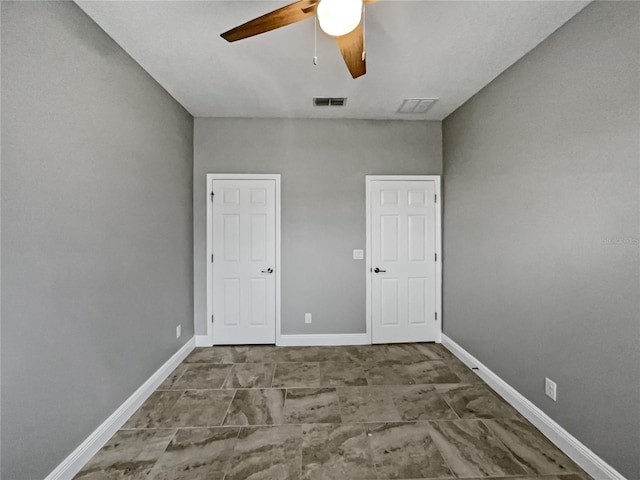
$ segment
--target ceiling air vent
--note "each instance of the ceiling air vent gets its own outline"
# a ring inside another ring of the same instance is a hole
[[[427,112],[431,107],[438,99],[436,98],[406,98],[403,102],[399,109],[398,108],[398,113],[405,114],[423,114]]]
[[[340,106],[346,106],[346,97],[313,97],[313,105],[317,107],[322,107],[331,106],[335,107]]]

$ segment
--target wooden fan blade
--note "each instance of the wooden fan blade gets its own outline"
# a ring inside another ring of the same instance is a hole
[[[271,12],[252,20],[221,34],[221,37],[230,42],[232,42],[267,32],[305,19],[314,15],[319,0],[300,0],[296,2]]]
[[[340,50],[344,60],[351,74],[354,79],[365,74],[366,72],[366,62],[363,55],[364,50],[363,29],[362,23],[360,23],[357,28],[348,34],[336,38]]]

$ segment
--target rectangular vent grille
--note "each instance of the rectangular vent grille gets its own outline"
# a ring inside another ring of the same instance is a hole
[[[345,106],[347,98],[345,97],[313,97],[313,105],[317,107],[322,107],[331,106],[335,107],[340,106]]]
[[[433,105],[438,99],[436,98],[406,98],[403,102],[399,109],[398,108],[398,113],[405,114],[423,114],[427,112]]]

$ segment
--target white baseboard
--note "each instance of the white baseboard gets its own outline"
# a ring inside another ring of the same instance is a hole
[[[325,346],[348,345],[363,345],[371,343],[367,334],[322,334],[300,335],[280,335],[276,340],[276,346]],[[209,347],[213,346],[213,341],[208,335],[195,335],[195,347]]]
[[[47,476],[44,480],[68,480],[73,478],[82,468],[104,445],[142,404],[186,357],[193,349],[195,345],[195,339],[191,338],[141,386],[121,405],[92,433],[55,469]]]
[[[193,338],[195,338],[195,347],[208,347],[213,346],[213,343],[211,338],[207,335],[197,335]]]
[[[280,335],[276,342],[278,346],[325,346],[348,345],[363,345],[371,343],[369,337],[365,332],[360,334],[321,334],[299,335]]]
[[[626,480],[624,476],[607,463],[521,394],[446,335],[442,333],[442,345],[468,366],[477,368],[476,373],[504,399],[526,418],[559,448],[596,480]]]

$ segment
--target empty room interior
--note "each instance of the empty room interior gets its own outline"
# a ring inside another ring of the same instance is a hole
[[[1,210],[0,476],[4,480],[437,480],[640,480],[640,1],[226,0],[196,1],[4,1],[0,2]]]

